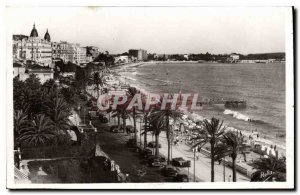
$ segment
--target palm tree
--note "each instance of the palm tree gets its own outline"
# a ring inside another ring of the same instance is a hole
[[[243,144],[243,137],[238,134],[238,132],[227,131],[223,136],[223,140],[222,138],[221,142],[217,143],[215,150],[216,155],[216,159],[220,159],[225,157],[226,156],[230,156],[232,159],[232,166],[233,178],[233,182],[236,182],[236,159],[238,154],[243,152],[245,148],[245,147]]]
[[[155,141],[156,145],[155,156],[158,157],[159,155],[159,136],[164,126],[164,121],[157,120],[156,118],[152,118],[154,119],[150,119],[149,126],[148,130],[153,132],[152,133],[155,135]]]
[[[117,117],[117,120],[118,128],[119,130],[121,125],[120,123],[121,115],[121,111],[119,109],[115,109],[117,110],[109,111],[112,113],[112,117],[114,118]]]
[[[95,85],[95,88],[94,88],[97,92],[97,97],[99,97],[99,91],[102,90],[104,83],[104,75],[102,75],[98,72],[94,72],[92,75],[92,77],[89,81],[90,86],[91,85]]]
[[[130,115],[128,111],[126,110],[127,106],[125,105],[119,105],[116,109],[112,111],[113,115],[112,113],[112,117],[118,117],[118,129],[120,126],[120,119],[119,121],[120,117],[122,119],[123,131],[124,132],[126,132],[126,119],[129,118]]]
[[[18,110],[14,111],[14,136],[15,144],[18,145],[17,142],[18,139],[20,135],[23,131],[28,129],[28,122],[27,118],[28,118],[26,114],[22,111],[24,110]]]
[[[50,90],[52,90],[57,87],[54,79],[50,79],[48,80],[44,83],[43,84],[42,86],[46,89],[49,94]]]
[[[202,147],[204,144],[209,143],[210,143],[211,161],[211,182],[214,182],[214,167],[215,153],[215,149],[216,145],[221,139],[224,133],[225,129],[225,127],[223,127],[223,122],[220,123],[219,119],[217,119],[213,117],[210,122],[206,119],[205,120],[201,122],[201,124],[203,127],[203,129],[196,129],[198,130],[198,134],[197,137],[193,138],[195,141],[196,142],[193,148],[200,146]]]
[[[144,135],[144,149],[146,149],[147,145],[147,132],[151,129],[149,128],[150,124],[149,126],[149,121],[148,119],[150,115],[151,112],[149,111],[143,111],[142,113],[144,120],[144,126],[143,130],[144,130],[142,134]]]
[[[166,134],[167,138],[168,146],[168,164],[170,164],[171,144],[171,137],[172,133],[170,127],[170,119],[171,117],[174,121],[175,120],[181,117],[183,113],[177,109],[173,110],[170,108],[166,108],[163,110],[154,110],[151,114],[150,116],[152,120],[155,120],[159,122],[163,122],[165,125]]]
[[[24,89],[20,89],[21,92],[18,95],[14,101],[19,101],[17,102],[19,109],[16,110],[26,110],[27,116],[28,114],[28,119],[32,119],[32,117],[36,114],[41,114],[43,111],[45,100],[48,99],[48,92],[45,91],[47,90],[42,90],[36,86],[40,85],[36,82],[35,81],[34,87],[28,85],[34,83],[34,81],[31,82],[27,83],[26,82],[23,88]]]
[[[55,137],[55,133],[53,130],[53,124],[51,120],[43,114],[39,114],[34,116],[33,121],[30,122],[30,128],[27,129],[23,131],[22,132],[19,138],[20,143],[25,143],[30,145],[37,146],[44,145],[50,142]]]
[[[251,178],[251,181],[286,181],[286,158],[284,157],[282,157],[278,159],[277,157],[270,156],[266,158],[261,158],[254,161],[253,163],[254,167],[257,170],[252,174]]]
[[[14,111],[14,132],[16,132],[18,134],[23,130],[24,126],[24,125],[27,121],[27,115],[22,111],[24,110],[18,110]]]
[[[133,105],[132,112],[133,123],[134,129],[133,128],[134,132],[134,135],[135,143],[137,143],[137,135],[136,122],[137,112],[136,114],[136,109]],[[127,90],[128,101],[131,101],[134,97],[135,95],[141,93],[134,87],[129,87]]]
[[[65,101],[63,98],[56,96],[57,97],[50,98],[48,102],[46,104],[46,109],[45,109],[47,114],[53,122],[53,125],[57,133],[61,130],[65,131],[69,129],[69,117],[71,114],[69,107],[69,106]]]

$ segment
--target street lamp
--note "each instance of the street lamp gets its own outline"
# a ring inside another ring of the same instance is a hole
[[[225,170],[225,156],[223,159],[223,178],[224,182],[226,182],[226,178],[224,177],[226,177]]]
[[[141,140],[142,132],[141,134],[142,130],[141,132],[142,128],[142,119],[141,117],[139,121],[140,123],[140,148],[142,146],[142,142]]]
[[[193,148],[194,156],[194,183],[196,181],[195,178],[195,169],[196,165],[195,167],[196,154],[196,148]]]

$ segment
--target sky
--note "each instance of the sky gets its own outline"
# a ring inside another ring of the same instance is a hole
[[[256,53],[281,52],[285,52],[285,25],[287,14],[287,8],[279,7],[230,7],[135,7],[6,7],[6,23],[8,38],[12,34],[20,34],[29,35],[34,23],[39,34],[42,39],[48,27],[52,42],[66,41],[74,43],[79,43],[83,46],[95,46],[99,47],[101,51],[108,51],[113,54],[122,53],[132,49],[146,49],[149,53],[167,54],[208,53],[218,54],[239,53],[243,54]]]

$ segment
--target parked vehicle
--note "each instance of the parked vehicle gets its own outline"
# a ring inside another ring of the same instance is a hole
[[[174,182],[189,182],[189,179],[187,175],[185,174],[177,174],[173,179]]]
[[[142,158],[149,157],[151,154],[152,156],[152,150],[148,148],[145,149],[140,151],[140,155]]]
[[[99,120],[103,123],[108,123],[108,119],[104,114],[100,113],[99,114]]]
[[[89,107],[93,107],[93,102],[94,101],[90,100],[88,102],[87,100],[86,106]]]
[[[120,133],[124,131],[116,125],[110,127],[110,132],[115,133]]]
[[[178,173],[178,172],[175,167],[171,166],[166,166],[161,169],[161,174],[166,177],[175,177]]]
[[[156,148],[156,142],[154,141],[152,141],[148,143],[148,147],[152,148]],[[161,148],[161,144],[159,144],[159,148]]]
[[[134,133],[134,127],[131,125],[127,125],[126,128],[126,132],[129,133]]]
[[[135,139],[129,139],[127,142],[127,146],[130,147],[136,147],[137,144]]]
[[[157,157],[152,155],[148,157],[148,162],[149,166],[156,167],[162,167],[167,165],[165,157],[161,156],[159,156]]]
[[[182,167],[189,167],[191,166],[191,162],[182,158],[183,157],[179,157],[177,158],[173,158],[172,160],[172,164],[173,166]]]
[[[90,120],[93,120],[97,118],[97,112],[95,111],[90,111],[88,112]]]

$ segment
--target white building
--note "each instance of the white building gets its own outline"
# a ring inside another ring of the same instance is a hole
[[[77,57],[77,47],[79,47],[79,44],[70,43],[65,41],[61,41],[59,44],[60,52],[60,59],[62,59],[64,63],[70,62],[72,63],[76,63]]]
[[[34,61],[44,66],[50,66],[52,63],[52,51],[50,34],[48,33],[48,29],[44,36],[44,39],[39,38],[38,33],[34,25],[29,37],[28,36],[20,35],[13,35],[13,57],[16,59],[29,60]]]
[[[23,65],[20,63],[15,63],[14,61],[13,66],[13,76],[14,78],[18,76],[20,77],[20,75],[24,75],[25,73],[25,65]]]
[[[48,80],[54,78],[54,72],[52,68],[48,68],[37,65],[29,65],[29,68],[26,69],[25,66],[20,63],[14,63],[13,66],[13,73],[14,77],[18,77],[19,80],[24,81],[32,74],[34,74],[38,79],[39,77],[40,81],[42,84]]]
[[[47,69],[27,69],[28,73],[26,74],[27,78],[25,80],[29,77],[30,73],[31,74],[37,75],[35,76],[40,79],[41,84],[42,84],[48,80],[53,79],[54,79],[54,73],[53,69],[49,69],[51,68]]]
[[[230,58],[232,58],[232,60],[239,60],[239,55],[234,53],[230,55]]]
[[[87,48],[85,47],[81,47],[80,44],[65,42],[67,41],[63,41],[59,42],[52,42],[52,52],[53,50],[52,56],[53,60],[57,60],[61,59],[65,63],[71,62],[72,63],[78,64],[78,65],[90,62],[92,61],[92,57],[91,56],[87,56]]]
[[[82,64],[87,63],[87,51],[86,47],[80,47],[80,46],[76,48],[76,64]]]
[[[124,55],[120,56],[118,56],[114,58],[115,63],[128,63],[132,61],[131,57]]]

